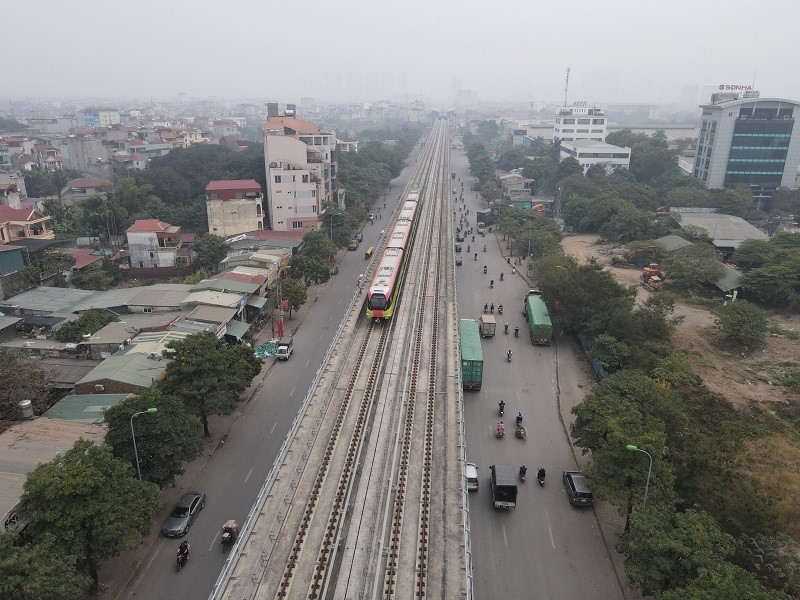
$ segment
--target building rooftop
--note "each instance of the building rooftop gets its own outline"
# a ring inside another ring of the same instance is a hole
[[[197,307],[185,317],[185,320],[191,320],[212,323],[226,323],[236,316],[236,309],[213,306],[202,305]]]
[[[292,117],[270,116],[262,128],[265,133],[277,131],[281,131],[286,135],[313,134],[319,132],[319,128],[315,125],[306,121]]]
[[[227,293],[210,290],[204,290],[191,293],[184,299],[184,304],[188,305],[193,304],[205,304],[215,306],[220,306],[233,308],[237,308],[242,297],[242,293]]]
[[[654,240],[664,251],[669,252],[688,246],[692,245],[692,243],[679,236],[674,234],[671,234]]]
[[[236,190],[247,191],[257,188],[260,192],[261,188],[259,183],[253,179],[248,179],[246,180],[214,180],[209,182],[205,188],[205,192],[224,191]]]
[[[178,232],[179,227],[170,225],[170,224],[162,222],[157,219],[139,219],[135,221],[133,225],[126,230],[128,232]]]
[[[700,212],[694,212],[689,209],[671,208],[669,215],[682,227],[690,225],[704,229],[712,239],[715,247],[736,248],[745,240],[750,239],[764,240],[768,239],[768,235],[739,217],[720,213],[704,211]]]
[[[562,141],[560,142],[562,146],[570,146],[578,150],[582,150],[589,149],[601,152],[612,152],[618,150],[630,150],[630,148],[618,146],[598,141],[586,139],[578,139],[580,140],[568,141]]]
[[[102,178],[78,178],[80,179],[75,179],[68,182],[67,187],[71,189],[79,189],[103,187],[111,186],[112,182],[108,179]]]
[[[127,302],[128,306],[138,306],[168,308],[178,309],[191,292],[192,285],[182,284],[172,284],[168,285],[150,286],[142,289]],[[179,289],[169,289],[171,288],[181,288]]]
[[[223,279],[211,278],[199,282],[194,287],[194,291],[206,289],[224,292],[245,293],[250,294],[255,293],[259,288],[261,284],[257,283],[252,283],[235,279]]]
[[[98,425],[104,421],[103,409],[112,407],[133,394],[121,393],[119,394],[75,394],[66,396],[47,411],[43,416],[53,419],[59,419],[69,421],[83,421]]]
[[[50,380],[55,388],[66,389],[72,389],[77,381],[79,381],[100,364],[100,361],[94,360],[67,358],[49,357],[41,359],[37,364],[49,375]]]
[[[145,352],[136,351],[136,343],[104,360],[89,373],[76,383],[81,384],[97,382],[104,380],[117,381],[145,389],[150,388],[161,376],[166,369],[169,360],[161,357],[161,349],[152,352],[155,356],[151,357],[151,352]],[[156,345],[147,345],[148,349]]]
[[[1,306],[18,308],[22,312],[54,313],[59,312],[72,313],[72,306],[98,293],[97,291],[41,286],[12,297],[0,303]]]

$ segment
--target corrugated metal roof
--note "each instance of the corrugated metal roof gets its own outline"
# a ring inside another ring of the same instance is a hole
[[[679,236],[674,234],[671,234],[654,240],[665,252],[672,252],[683,247],[693,245],[692,243]]]
[[[19,317],[0,316],[0,329],[4,329],[13,325],[23,320]]]
[[[461,360],[479,361],[483,360],[479,327],[478,323],[475,320],[461,319],[459,325],[461,344]]]
[[[741,286],[740,285],[741,272],[729,264],[722,263],[724,270],[722,277],[717,281],[716,286],[723,291],[727,293]]]
[[[226,334],[235,337],[236,339],[240,339],[246,334],[250,327],[251,326],[246,323],[239,321],[231,321],[226,324]]]
[[[103,293],[95,291],[41,286],[12,297],[2,302],[0,306],[17,307],[23,312],[51,313],[60,312],[72,312],[72,306],[83,301],[92,296]]]
[[[223,279],[207,279],[199,282],[195,286],[193,291],[202,290],[212,290],[224,292],[246,293],[251,294],[257,291],[260,286],[259,284],[233,280]]]
[[[153,286],[143,289],[127,302],[129,306],[144,306],[148,307],[153,306],[178,308],[184,301],[191,292],[192,285],[184,285],[182,290],[177,290],[165,289]]]
[[[196,308],[186,316],[186,320],[192,320],[211,323],[226,323],[235,317],[237,310],[224,307],[201,305]]]
[[[715,246],[717,241],[723,242],[721,247],[731,247],[736,240],[741,241],[748,239],[768,239],[768,235],[739,217],[720,213],[698,212],[682,212],[670,210],[670,216],[682,227],[689,225],[700,227],[706,230],[711,238],[715,240]]]
[[[206,304],[214,306],[221,306],[233,308],[238,307],[239,302],[242,298],[242,294],[219,292],[211,290],[206,290],[192,293],[185,297],[183,304],[189,305],[193,303],[198,304]]]
[[[115,405],[133,394],[75,394],[66,396],[47,411],[44,416],[54,419],[89,421],[98,424],[103,422],[103,409],[108,408]]]
[[[84,377],[100,364],[100,361],[92,360],[64,358],[44,358],[38,363],[44,371],[48,373],[51,381],[58,387],[73,387],[75,383]]]
[[[77,383],[80,384],[98,382],[105,380],[117,381],[145,389],[150,388],[162,375],[170,361],[157,353],[156,358],[151,358],[150,354],[132,351],[135,346],[129,346],[126,351],[116,353],[105,360]]]
[[[257,296],[252,294],[248,299],[247,305],[255,308],[259,308],[259,309],[264,307],[268,300],[266,297]]]

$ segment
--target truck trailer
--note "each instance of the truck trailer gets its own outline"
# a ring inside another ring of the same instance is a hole
[[[533,345],[549,345],[553,334],[553,329],[551,320],[546,305],[538,291],[530,291],[525,300],[525,316],[529,326],[531,341]]]
[[[491,481],[492,499],[494,508],[504,508],[509,509],[516,508],[517,490],[517,472],[515,466],[498,464],[490,466],[491,476]]]
[[[461,354],[461,370],[462,388],[465,390],[480,390],[482,385],[483,365],[483,359],[479,329],[478,323],[473,320],[463,319],[459,322]]]
[[[488,314],[484,314],[479,318],[479,322],[480,330],[481,337],[494,337],[496,332],[496,320],[494,315]]]

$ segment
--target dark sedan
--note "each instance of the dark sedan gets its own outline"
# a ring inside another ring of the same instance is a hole
[[[187,533],[189,528],[199,513],[205,507],[206,495],[204,491],[192,491],[184,494],[182,498],[177,502],[166,520],[162,531],[165,536],[172,537],[181,537]]]

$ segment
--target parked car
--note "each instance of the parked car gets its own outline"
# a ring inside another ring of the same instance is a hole
[[[589,489],[584,476],[581,471],[563,471],[563,480],[569,501],[574,506],[591,506],[593,502],[593,497],[592,493]]]
[[[353,251],[357,250],[359,246],[359,241],[356,239],[354,239],[349,242],[348,246],[348,250]]]
[[[374,213],[370,213],[367,218],[368,218],[368,220],[372,222],[373,221],[376,219],[376,215]]]
[[[192,491],[184,494],[180,500],[176,503],[166,520],[162,531],[165,536],[172,537],[181,537],[187,533],[189,528],[199,513],[205,507],[206,495],[204,491]]]
[[[356,233],[355,238],[359,243],[363,241],[363,235],[361,232],[357,232],[359,233]]]
[[[465,236],[463,232],[459,232],[456,236],[456,241],[458,242],[462,242],[465,240]]]
[[[462,266],[462,259],[460,255],[456,257],[455,261],[455,265],[458,266]]]
[[[462,247],[461,244],[456,243],[455,246],[455,251],[456,253],[460,253],[462,251]]]
[[[468,491],[477,491],[479,488],[478,474],[478,470],[477,466],[473,463],[466,463],[465,469],[466,485]]]

